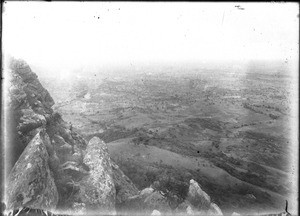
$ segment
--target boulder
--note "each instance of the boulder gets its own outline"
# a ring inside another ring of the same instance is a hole
[[[139,192],[139,191],[133,183],[123,172],[119,167],[117,164],[112,161],[111,162],[113,170],[113,177],[116,189],[116,205],[118,205],[122,203],[128,199],[128,198],[138,194]]]
[[[187,201],[185,199],[185,201],[179,204],[175,210],[175,211],[179,213],[186,212],[188,207],[191,207],[191,204]]]
[[[179,204],[175,211],[177,214],[182,215],[208,215],[208,213],[207,212],[202,210],[198,210],[192,205],[187,201],[182,202],[184,203]]]
[[[79,183],[80,185],[79,197],[82,203],[84,203],[85,207],[88,212],[99,211],[110,213],[115,212],[115,203],[116,193],[111,162],[107,146],[104,142],[97,137],[94,137],[89,141],[83,161],[89,168],[89,174],[82,179]]]
[[[44,116],[36,113],[31,109],[22,109],[21,112],[21,116],[19,124],[17,128],[22,133],[26,133],[30,131],[39,127],[47,125],[46,124],[46,120]]]
[[[200,215],[223,215],[222,211],[221,210],[215,203],[211,202],[211,198],[210,197],[206,192],[202,190],[200,186],[195,180],[191,179],[188,194],[185,201],[178,206],[176,210],[178,212],[184,212],[184,209],[187,214],[195,215],[193,214]]]
[[[191,206],[188,206],[186,209],[187,216],[188,215],[194,215],[195,214]]]
[[[222,211],[221,210],[215,203],[211,203],[210,207],[207,213],[207,215],[223,215]]]
[[[188,194],[186,198],[186,200],[190,202],[196,209],[201,210],[207,210],[210,208],[211,200],[208,194],[204,191],[203,191],[199,185],[195,180],[191,179],[190,182],[190,184]]]
[[[154,209],[158,210],[158,211],[166,213],[167,212],[171,212],[171,209],[169,205],[168,199],[164,196],[158,191],[155,191],[149,195],[144,201],[145,209],[153,210]]]
[[[160,216],[161,214],[161,212],[155,209],[155,210],[152,211],[151,216]]]
[[[30,142],[25,149],[21,155],[11,171],[8,179],[7,196],[7,203],[8,209],[16,209],[22,207],[26,207],[39,209],[50,210],[55,208],[58,201],[58,194],[56,186],[48,165],[49,156],[44,143],[44,131],[40,130]]]
[[[144,188],[140,193],[140,197],[144,197],[145,198],[154,192],[154,189],[151,187],[147,187],[149,188]]]

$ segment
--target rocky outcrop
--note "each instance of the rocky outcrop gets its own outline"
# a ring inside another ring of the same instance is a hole
[[[148,187],[150,188],[146,188],[139,192],[139,194],[128,198],[123,204],[121,209],[121,212],[131,213],[134,212],[139,212],[144,214],[142,215],[151,215],[151,213],[155,210],[160,212],[164,214],[171,214],[172,210],[169,205],[169,201],[168,198],[163,195],[162,192],[152,189],[154,188]]]
[[[201,188],[197,182],[191,179],[188,193],[185,200],[182,202],[174,209],[172,205],[172,198],[162,191],[155,189],[152,187],[146,188],[141,191],[136,195],[129,197],[124,200],[120,206],[119,210],[123,213],[132,214],[138,212],[143,213],[143,215],[157,215],[155,214],[170,215],[174,214],[177,215],[223,215],[222,211],[216,204],[212,202],[210,197]]]
[[[161,212],[155,209],[155,210],[152,211],[151,216],[160,216],[161,214]]]
[[[208,211],[207,212],[208,215],[223,215],[223,214],[221,210],[218,206],[217,204],[216,206],[216,204],[212,202]]]
[[[43,114],[52,113],[52,108],[51,108],[54,104],[54,102],[48,91],[43,87],[37,78],[37,75],[31,71],[31,69],[25,61],[21,60],[11,59],[10,64],[11,73],[12,77],[12,84],[10,88],[11,99],[15,106],[16,107],[24,104],[26,106],[30,105],[30,106],[36,113]]]
[[[167,213],[171,213],[172,211],[169,205],[169,201],[163,194],[158,191],[156,191],[152,193],[144,200],[145,208],[151,210],[155,209],[161,212]]]
[[[203,191],[197,182],[192,179],[191,178],[188,194],[186,200],[190,202],[195,208],[203,210],[208,210],[210,207],[211,200],[207,193]]]
[[[121,189],[120,200],[136,193],[136,189],[117,167],[113,170],[106,144],[97,138],[92,139],[88,144],[80,135],[73,131],[71,125],[65,122],[59,113],[54,112],[51,108],[54,102],[47,90],[43,88],[36,76],[25,62],[21,60],[11,59],[8,70],[9,74],[8,108],[9,114],[6,120],[9,124],[8,133],[12,136],[7,139],[8,155],[13,155],[12,159],[7,165],[9,185],[7,189],[7,210],[24,207],[32,209],[53,209],[71,214],[78,212],[102,211],[106,210],[110,213],[115,212],[116,193],[114,181],[116,179]],[[125,182],[129,182],[126,186]]]
[[[177,212],[181,212],[185,213],[189,215],[223,215],[222,211],[221,210],[215,203],[211,202],[211,198],[210,197],[206,192],[202,190],[200,186],[195,180],[191,179],[190,182],[189,190],[186,198],[184,202],[179,205],[176,210]]]
[[[8,196],[7,205],[8,209],[14,209],[19,208],[24,206],[32,208],[39,208],[47,210],[50,210],[55,208],[58,202],[58,194],[57,190],[52,174],[48,165],[49,156],[45,144],[45,139],[49,139],[44,131],[39,131],[27,146],[17,162],[14,166],[10,174],[8,181],[7,196]]]
[[[96,136],[88,142],[72,129],[71,125],[65,122],[60,114],[51,110],[54,102],[47,90],[43,88],[36,76],[24,61],[12,59],[10,65],[10,85],[8,93],[8,108],[9,114],[5,124],[11,126],[6,130],[11,136],[6,140],[7,154],[13,156],[6,169],[10,172],[7,179],[6,198],[7,210],[24,209],[32,209],[53,210],[69,214],[69,215],[78,214],[86,215],[87,213],[104,214],[113,214],[117,211],[133,213],[141,212],[149,215],[170,214],[174,212],[195,213],[201,213],[213,215],[222,215],[221,211],[216,204],[212,203],[210,198],[201,188],[196,181],[191,180],[188,193],[186,197],[179,199],[176,194],[169,193],[169,188],[164,188],[166,184],[161,184],[161,187],[154,187],[154,183],[151,187],[139,191],[131,181],[110,158],[106,144]],[[165,181],[176,187],[170,188],[178,188],[181,184],[177,185],[175,181]],[[186,193],[189,185],[185,183]]]
[[[136,195],[140,192],[139,191],[133,183],[123,172],[119,167],[117,164],[112,161],[111,162],[111,163],[113,171],[113,177],[115,185],[116,191],[116,207],[117,207],[127,200],[128,200],[128,198]]]
[[[86,208],[90,211],[99,211],[106,212],[110,213],[115,212],[115,200],[116,194],[111,163],[107,147],[105,143],[97,137],[93,137],[88,144],[85,155],[83,161],[89,168],[89,174],[82,179],[79,183],[79,198]]]
[[[27,145],[36,133],[35,129],[45,126],[47,119],[53,112],[51,106],[54,105],[54,101],[46,89],[44,89],[38,79],[36,74],[32,72],[28,64],[22,60],[18,60],[11,58],[8,64],[7,74],[8,84],[7,106],[6,118],[8,126],[7,131],[8,136],[7,139],[10,144],[8,147],[8,152],[11,156],[10,160],[10,164],[13,165]],[[13,167],[10,166],[8,170],[9,170]]]

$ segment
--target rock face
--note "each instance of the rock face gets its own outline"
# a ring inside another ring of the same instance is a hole
[[[15,209],[20,207],[25,206],[32,208],[40,208],[48,210],[55,208],[58,202],[58,194],[56,186],[51,172],[48,165],[48,161],[49,157],[45,144],[45,139],[49,139],[43,131],[39,131],[27,146],[17,162],[14,166],[10,174],[8,181],[8,186],[7,190],[8,194],[8,201],[7,205],[9,209]]]
[[[83,161],[89,168],[89,174],[80,181],[80,190],[79,192],[81,201],[85,204],[86,208],[90,210],[99,210],[107,212],[115,212],[115,200],[116,194],[110,157],[109,156],[107,147],[105,143],[97,137],[93,137],[88,144],[85,155]]]
[[[52,108],[51,108],[54,104],[54,102],[48,91],[45,89],[43,87],[37,78],[36,74],[32,72],[28,64],[21,60],[11,59],[10,64],[10,68],[12,72],[13,79],[12,81],[17,85],[12,85],[10,91],[13,97],[11,98],[15,105],[16,106],[20,106],[24,104],[29,104],[34,111],[40,114],[44,114],[48,113],[48,114],[52,112]]]
[[[7,133],[11,135],[6,141],[7,153],[11,160],[6,165],[8,186],[6,192],[7,197],[6,210],[10,210],[25,207],[33,209],[53,209],[71,214],[80,212],[84,213],[94,211],[101,212],[105,210],[111,213],[115,211],[116,194],[115,181],[118,188],[117,200],[121,202],[128,197],[139,192],[132,183],[116,165],[112,163],[105,144],[99,138],[93,138],[89,143],[73,130],[70,124],[66,123],[59,113],[54,112],[51,107],[55,104],[53,100],[46,89],[40,83],[35,73],[33,73],[27,63],[21,60],[11,59],[8,67],[9,82],[7,110],[8,114],[6,122],[9,127]]]
[[[215,203],[211,202],[211,198],[210,197],[206,192],[202,190],[200,186],[195,180],[191,179],[188,194],[185,201],[178,206],[177,209],[178,212],[182,212],[182,211],[189,215],[223,215],[222,211],[221,210]]]
[[[112,161],[111,162],[111,163],[113,171],[113,177],[115,185],[116,191],[116,207],[117,207],[127,200],[128,200],[128,198],[136,195],[140,192],[139,191],[133,183],[123,172],[119,167],[117,164]]]
[[[195,208],[203,210],[208,210],[210,206],[211,201],[210,198],[207,193],[203,191],[197,182],[192,179],[190,181],[189,191],[186,200],[190,202]]]
[[[223,215],[222,211],[221,210],[215,203],[211,203],[210,208],[207,213],[209,214],[207,215]]]
[[[8,64],[8,76],[6,77],[9,81],[7,100],[8,100],[7,114],[8,134],[7,140],[10,144],[8,147],[8,152],[11,156],[11,160],[9,164],[13,165],[27,145],[36,133],[35,129],[45,126],[46,120],[51,114],[53,111],[51,107],[55,103],[46,89],[44,89],[38,79],[36,74],[32,72],[27,63],[21,60],[11,59]],[[9,167],[9,170],[13,167]]]

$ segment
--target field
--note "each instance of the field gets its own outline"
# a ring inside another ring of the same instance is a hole
[[[260,211],[283,211],[286,200],[292,191],[289,159],[292,152],[290,136],[291,102],[291,77],[287,75],[285,67],[252,63],[242,67],[228,65],[224,66],[206,67],[194,65],[190,66],[174,66],[148,67],[141,69],[135,69],[134,73],[127,68],[116,73],[101,74],[96,72],[80,78],[73,77],[72,82],[46,79],[42,82],[56,101],[55,110],[60,112],[65,120],[72,123],[73,128],[88,139],[97,136],[104,140],[108,145],[112,158],[132,181],[141,189],[147,187],[163,175],[169,175],[183,182],[187,182],[192,178],[198,181],[224,213]]]

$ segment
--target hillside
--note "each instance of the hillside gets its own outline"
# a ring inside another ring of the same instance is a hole
[[[45,215],[51,212],[60,215],[94,215],[113,215],[117,214],[121,215],[132,212],[148,215],[153,213],[166,214],[184,214],[188,212],[216,215],[221,215],[222,211],[201,188],[199,184],[191,178],[184,181],[162,177],[162,179],[144,187],[137,187],[124,173],[115,162],[111,155],[107,144],[97,136],[93,136],[84,138],[74,129],[74,125],[65,121],[60,113],[53,110],[54,101],[48,92],[39,81],[37,76],[31,69],[27,63],[22,60],[18,60],[11,58],[8,73],[9,83],[6,125],[8,125],[7,132],[9,136],[6,140],[5,145],[7,150],[5,159],[6,165],[5,191],[6,199],[4,200],[5,214],[10,215]]]
[[[255,64],[255,62],[239,67],[235,65],[209,68],[193,66],[177,67],[165,67],[142,70],[134,75],[127,75],[126,71],[106,77],[97,78],[97,72],[94,77],[87,76],[72,85],[54,89],[49,81],[46,85],[61,99],[53,108],[62,113],[67,121],[72,122],[74,129],[88,139],[96,135],[106,142],[112,158],[139,189],[149,186],[163,175],[170,175],[180,181],[187,182],[191,177],[199,182],[222,210],[229,214],[234,212],[249,213],[280,211],[293,192],[291,178],[292,172],[289,160],[293,152],[290,137],[291,127],[289,123],[291,118],[291,78],[288,74],[288,69],[279,63]],[[64,95],[55,93],[63,89]]]

